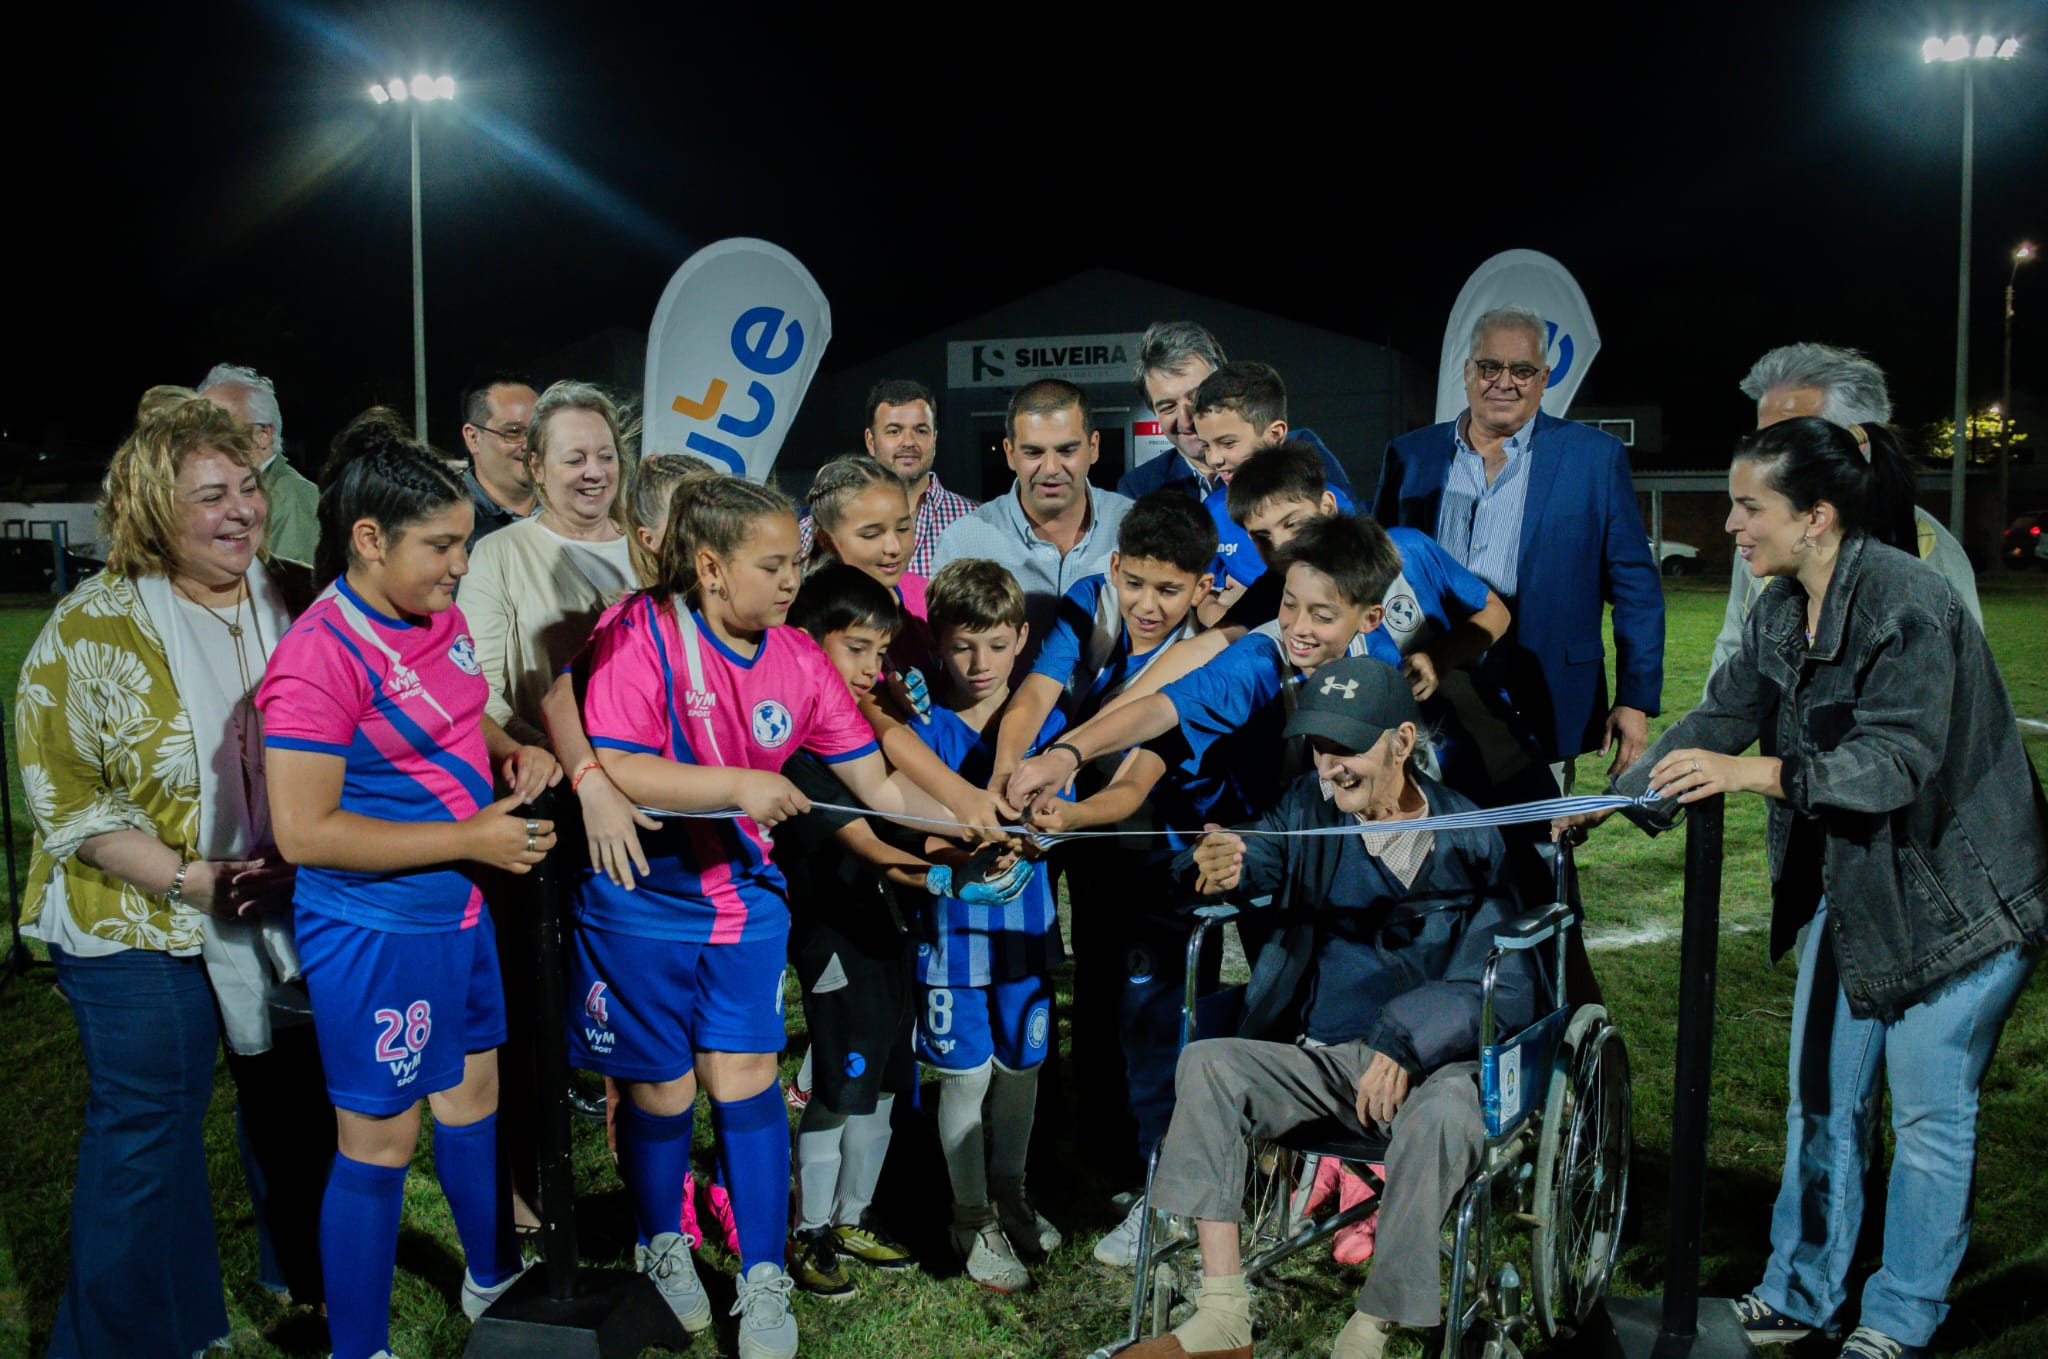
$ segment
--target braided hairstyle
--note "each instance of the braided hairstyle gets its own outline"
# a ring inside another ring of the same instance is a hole
[[[663,453],[649,456],[636,468],[628,493],[620,498],[625,507],[625,524],[629,538],[629,554],[636,577],[643,589],[654,585],[661,579],[659,544],[665,540],[670,506],[676,487],[683,481],[725,475],[705,460],[686,454]],[[639,535],[644,528],[657,540],[656,548],[648,548]]]
[[[676,601],[679,607],[701,607],[697,555],[703,549],[728,560],[736,553],[760,521],[776,515],[796,517],[791,501],[776,487],[721,474],[713,477],[687,477],[677,483],[673,492],[660,557],[659,581],[651,589]]]
[[[863,453],[837,457],[820,467],[812,481],[806,501],[818,532],[814,537],[810,565],[813,569],[833,562],[837,557],[836,548],[827,544],[827,535],[835,535],[852,501],[876,485],[891,486],[903,491],[908,505],[908,487],[903,478],[892,469]]]
[[[316,579],[322,587],[340,577],[355,560],[352,529],[357,522],[368,518],[387,536],[395,539],[408,527],[469,499],[462,478],[449,465],[412,437],[405,420],[387,408],[373,407],[352,421],[334,440],[318,508],[320,532],[316,554]]]

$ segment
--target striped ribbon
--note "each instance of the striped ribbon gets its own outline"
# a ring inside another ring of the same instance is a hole
[[[1406,833],[1422,830],[1449,830],[1547,822],[1562,817],[1614,811],[1636,805],[1649,806],[1658,798],[1632,798],[1616,795],[1579,795],[1403,820],[1373,822],[1353,821],[1343,825],[1287,830],[1228,828],[1230,833],[1284,838]],[[936,829],[940,833],[973,830],[1029,837],[1044,847],[1082,838],[1154,838],[1175,836],[1191,841],[1206,833],[1201,830],[1089,830],[1049,833],[1024,825],[985,826],[948,819],[878,812],[868,808],[812,801],[811,808],[862,817],[876,817],[907,826]],[[699,812],[676,812],[642,806],[641,811],[656,818],[733,819],[743,814],[737,807]]]

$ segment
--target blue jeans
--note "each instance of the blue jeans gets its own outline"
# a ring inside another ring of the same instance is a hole
[[[2033,956],[2017,951],[1996,955],[1889,1022],[1852,1017],[1837,971],[1825,901],[1803,943],[1792,1021],[1787,1157],[1771,1226],[1772,1253],[1758,1294],[1773,1308],[1809,1326],[1833,1328],[1846,1301],[1846,1280],[1861,1224],[1869,1124],[1876,1108],[1879,1075],[1888,1071],[1895,1145],[1885,1213],[1883,1266],[1865,1285],[1859,1322],[1906,1344],[1924,1347],[1947,1314],[1946,1293],[1970,1239],[1975,1134],[1981,1084],[2004,1025],[2028,979]]]
[[[212,1091],[219,1026],[202,962],[137,948],[98,958],[80,958],[52,948],[59,984],[74,1013],[89,1079],[89,1095],[72,1203],[69,1273],[47,1350],[52,1359],[103,1359],[106,1355],[186,1359],[228,1333],[201,1127]]]

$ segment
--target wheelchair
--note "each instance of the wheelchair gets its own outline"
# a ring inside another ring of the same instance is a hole
[[[1480,1164],[1446,1216],[1442,1247],[1449,1267],[1441,1359],[1519,1359],[1532,1331],[1547,1339],[1571,1335],[1603,1299],[1619,1249],[1631,1145],[1630,1073],[1626,1045],[1601,1005],[1568,1005],[1564,981],[1565,936],[1580,923],[1577,910],[1563,901],[1568,862],[1558,862],[1559,901],[1496,932],[1482,979],[1480,1082],[1485,1133]],[[1244,1277],[1253,1285],[1282,1263],[1377,1211],[1383,1184],[1369,1166],[1385,1160],[1387,1141],[1325,1120],[1253,1146],[1240,1234]],[[1148,1170],[1127,1334],[1089,1356],[1098,1359],[1172,1328],[1199,1290],[1200,1262],[1191,1227],[1149,1209],[1157,1149]],[[1501,961],[1510,952],[1548,948],[1547,1011],[1518,1034],[1497,1035],[1493,994]],[[1335,1157],[1363,1179],[1373,1193],[1353,1206],[1316,1220],[1302,1216],[1294,1202],[1314,1157]],[[1195,963],[1207,933],[1240,914],[1232,905],[1198,907],[1189,946],[1182,1044],[1197,1038],[1198,1001]]]

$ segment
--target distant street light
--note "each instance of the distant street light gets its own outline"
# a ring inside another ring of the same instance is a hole
[[[396,77],[381,85],[372,83],[368,93],[376,105],[407,104],[410,117],[410,172],[414,373],[415,392],[415,438],[427,442],[427,398],[424,331],[422,226],[419,122],[419,105],[455,98],[455,84],[451,76],[430,77],[423,74],[414,76],[409,84]]]
[[[1999,432],[1997,524],[1999,550],[1996,554],[2001,570],[2005,564],[2003,545],[2005,528],[2010,519],[2009,500],[2009,450],[2008,427],[2012,405],[2012,341],[2016,277],[2020,265],[2032,260],[2039,253],[2032,244],[2024,242],[2012,252],[2012,267],[2005,295],[2002,399],[1999,408]]]
[[[1963,67],[1964,108],[1955,399],[1954,444],[1951,484],[1950,531],[1960,541],[1964,541],[1964,490],[1969,438],[1968,373],[1969,358],[1968,337],[1973,164],[1974,102],[1974,62],[1979,59],[2013,60],[2020,46],[2018,38],[1996,39],[1987,35],[1974,41],[1958,34],[1945,40],[1930,37],[1922,44],[1923,63],[1960,62]]]

